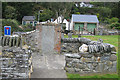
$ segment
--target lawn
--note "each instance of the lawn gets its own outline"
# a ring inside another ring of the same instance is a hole
[[[83,37],[88,38],[92,40],[97,41],[98,39],[102,39],[104,43],[109,43],[115,46],[117,51],[118,49],[118,35],[108,35],[100,36],[96,35],[98,36],[80,36]],[[76,35],[71,36],[74,38],[75,38],[79,37]],[[66,38],[68,38],[67,34],[65,37]]]
[[[118,57],[118,35],[105,35],[101,36],[97,35],[98,36],[80,36],[83,37],[88,38],[92,40],[97,41],[98,39],[102,39],[104,43],[109,43],[115,46],[115,47],[117,51],[117,55]],[[80,76],[80,74],[73,74],[67,73],[68,78],[118,78],[118,74],[109,74],[99,75],[85,76]],[[75,38],[79,37],[76,35],[71,36],[74,38]],[[120,70],[120,63],[119,65],[119,72]],[[68,38],[67,34],[65,37],[66,38]],[[119,62],[120,60],[120,59],[119,57]],[[120,57],[120,53],[119,55]],[[118,66],[117,67],[118,69]]]
[[[84,76],[80,76],[80,74],[73,74],[67,73],[68,78],[114,78],[118,78],[118,75],[116,74],[105,74],[93,75]],[[71,79],[71,80],[72,80],[73,79]]]

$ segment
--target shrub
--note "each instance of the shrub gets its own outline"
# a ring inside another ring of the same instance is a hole
[[[27,25],[22,25],[22,26],[24,30],[23,31],[25,32],[34,30],[33,29],[33,28],[32,24],[25,24]]]
[[[18,28],[19,25],[17,21],[16,20],[8,19],[2,19],[2,33],[3,31],[2,35],[4,32],[4,26],[11,26],[11,33],[14,32],[22,31],[22,30],[19,26]]]
[[[113,28],[118,29],[120,29],[120,23],[117,22],[115,23],[110,24],[110,28],[113,29]]]
[[[119,19],[115,17],[114,17],[110,19],[109,18],[109,23],[115,23],[119,21]]]

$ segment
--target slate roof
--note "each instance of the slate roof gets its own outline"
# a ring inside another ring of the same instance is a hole
[[[98,19],[96,15],[84,15],[72,14],[72,18],[73,22],[89,22],[87,23],[91,22],[95,23],[99,23]]]
[[[29,21],[34,21],[35,20],[35,16],[24,16],[22,20]]]

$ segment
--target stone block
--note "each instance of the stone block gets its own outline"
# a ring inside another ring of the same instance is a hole
[[[77,54],[65,54],[66,57],[75,58],[80,58],[81,56]]]
[[[110,61],[116,61],[117,60],[117,56],[114,54],[113,53],[110,57]]]
[[[77,63],[73,63],[73,67],[76,68],[81,69],[85,69],[86,67],[86,65],[85,64]]]
[[[65,67],[65,70],[68,72],[74,73],[76,71],[74,70],[76,69],[72,68]]]
[[[93,66],[90,62],[89,64],[86,64],[88,68],[88,69],[93,70]]]
[[[95,70],[101,72],[105,71],[104,70],[104,64],[102,63],[98,63],[98,64]]]
[[[79,63],[81,61],[78,59],[73,59],[72,62],[75,63]]]
[[[113,63],[110,61],[106,61],[105,63],[108,67],[112,67]]]
[[[85,54],[81,56],[85,58],[90,58],[94,56],[93,54]]]
[[[82,69],[75,68],[75,72],[80,72],[81,70]]]
[[[117,61],[113,61],[113,63],[111,64],[113,64],[112,68],[109,69],[110,72],[117,72]]]
[[[66,65],[68,67],[72,67],[72,62],[67,62]]]
[[[101,59],[101,61],[109,61],[110,60],[110,56],[102,56]]]
[[[93,61],[92,58],[85,58],[83,57],[79,60],[85,63],[86,62],[92,62]]]

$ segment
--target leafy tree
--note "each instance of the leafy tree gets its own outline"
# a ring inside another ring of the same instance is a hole
[[[45,9],[44,11],[40,13],[40,19],[38,20],[45,21],[49,20],[54,16],[52,11],[48,9]]]
[[[100,7],[99,6],[98,11],[100,15],[99,17],[103,22],[105,19],[106,18],[110,18],[111,13],[111,9],[104,7]]]
[[[6,13],[5,18],[8,19],[16,19],[17,15],[15,12],[16,12],[16,9],[14,7],[10,6],[6,6],[5,11],[5,15]]]
[[[80,14],[80,12],[76,12],[75,14]]]

